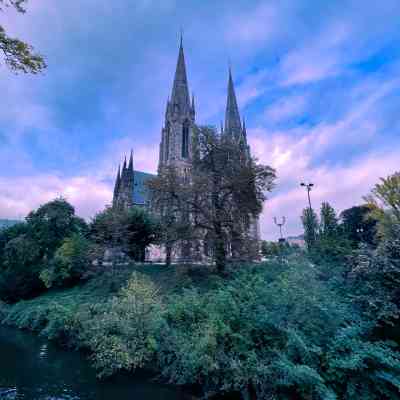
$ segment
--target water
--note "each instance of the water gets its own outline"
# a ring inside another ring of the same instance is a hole
[[[110,380],[100,382],[96,380],[95,373],[83,356],[77,352],[63,350],[44,339],[27,332],[0,326],[0,399],[37,400],[59,400],[63,399],[74,400],[137,400],[143,399],[156,400],[187,400],[192,397],[175,387],[158,384],[143,376],[118,376]]]

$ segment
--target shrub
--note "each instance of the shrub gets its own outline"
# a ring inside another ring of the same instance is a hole
[[[335,293],[327,284],[318,280],[319,273],[308,264],[283,267],[279,274],[252,270],[241,274],[236,278],[204,296],[195,290],[186,291],[182,296],[173,298],[166,311],[166,322],[158,354],[158,361],[164,377],[177,384],[199,384],[208,394],[237,391],[254,395],[258,398],[303,399],[358,398],[379,399],[390,393],[391,398],[400,398],[396,393],[395,376],[400,370],[399,356],[388,344],[368,342],[369,325],[364,323],[347,299]],[[368,386],[368,398],[360,384],[364,380]]]
[[[132,371],[146,366],[153,359],[157,346],[157,337],[161,323],[161,306],[158,294],[158,289],[146,277],[139,274],[133,273],[127,284],[118,295],[108,302],[99,306],[86,308],[79,316],[81,327],[80,336],[83,342],[92,352],[92,359],[101,377],[110,375],[121,369]]]
[[[87,269],[90,264],[89,251],[90,244],[86,238],[79,234],[74,234],[74,235],[64,240],[62,244],[57,250],[53,258],[47,268],[43,269],[40,274],[40,278],[48,289],[53,286],[64,286],[70,284],[79,280]]]

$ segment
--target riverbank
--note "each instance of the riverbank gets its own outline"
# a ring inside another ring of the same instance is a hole
[[[3,324],[0,328],[0,399],[5,400],[47,400],[51,399],[64,400],[106,400],[110,399],[129,400],[133,398],[157,400],[192,400],[192,396],[179,388],[154,382],[151,376],[141,373],[137,373],[133,375],[118,374],[111,379],[99,381],[96,377],[96,372],[81,353],[68,351],[40,336],[15,328],[5,327]]]
[[[314,398],[319,400],[328,398],[351,399],[346,393],[359,393],[357,387],[368,392],[369,399],[399,398],[396,376],[400,375],[400,355],[394,343],[373,337],[374,325],[367,314],[363,314],[354,302],[354,294],[340,267],[333,268],[319,267],[297,255],[282,262],[235,266],[223,279],[205,267],[161,266],[157,265],[128,266],[106,271],[87,282],[69,289],[51,290],[35,299],[1,307],[2,323],[34,331],[47,338],[85,353],[101,379],[123,372],[129,374],[142,370],[151,370],[160,382],[201,389],[201,395],[210,396],[217,394],[255,399],[276,398],[285,400]]]

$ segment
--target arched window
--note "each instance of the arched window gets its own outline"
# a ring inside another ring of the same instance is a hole
[[[181,151],[182,158],[188,158],[189,154],[189,123],[187,120],[183,123],[182,136],[182,153]]]

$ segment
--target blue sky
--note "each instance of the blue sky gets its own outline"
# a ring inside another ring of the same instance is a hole
[[[301,233],[299,216],[306,203],[306,194],[298,184],[303,180],[315,182],[312,203],[318,208],[322,201],[330,201],[338,211],[359,203],[378,179],[400,169],[400,2],[396,0],[338,0],[329,2],[306,0],[253,1],[138,0],[134,2],[97,0],[67,1],[31,0],[26,15],[18,15],[10,11],[0,14],[0,22],[11,34],[27,40],[46,57],[48,68],[44,74],[37,76],[16,76],[0,64],[0,90],[2,103],[0,109],[0,217],[21,218],[33,208],[59,195],[65,196],[76,208],[79,214],[88,218],[111,201],[113,177],[124,153],[134,148],[136,169],[152,172],[157,168],[158,147],[166,100],[171,90],[178,49],[178,39],[181,26],[184,31],[184,44],[190,88],[195,93],[198,123],[218,125],[223,116],[226,94],[228,59],[232,66],[241,112],[245,117],[253,153],[263,162],[277,168],[277,185],[266,204],[262,219],[262,237],[270,239],[277,238],[277,228],[272,221],[274,216],[287,216],[285,234]]]

